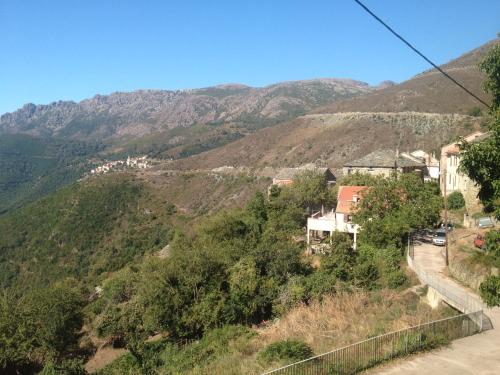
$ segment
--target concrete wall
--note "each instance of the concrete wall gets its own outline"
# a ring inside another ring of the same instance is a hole
[[[327,231],[331,232],[335,231],[335,220],[320,219],[312,218],[308,218],[307,221],[307,226],[308,230]]]

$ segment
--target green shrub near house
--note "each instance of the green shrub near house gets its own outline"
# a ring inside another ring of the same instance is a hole
[[[500,230],[491,230],[490,232],[486,233],[485,238],[485,249],[486,251],[497,259],[499,259],[500,257]]]
[[[465,200],[461,192],[456,191],[451,193],[448,197],[448,206],[449,208],[454,210],[462,208],[465,206]]]

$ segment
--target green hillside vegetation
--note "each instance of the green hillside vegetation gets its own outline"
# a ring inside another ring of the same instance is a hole
[[[144,374],[166,364],[160,354],[180,339],[201,340],[215,330],[233,326],[249,327],[285,314],[297,306],[318,301],[329,295],[360,290],[400,289],[408,285],[408,278],[401,268],[402,252],[400,246],[409,227],[398,221],[402,214],[419,207],[409,225],[417,227],[429,224],[440,210],[440,199],[432,185],[425,184],[410,174],[387,180],[365,178],[374,193],[387,197],[385,220],[390,230],[381,231],[367,225],[357,252],[352,251],[349,237],[339,233],[333,237],[329,250],[318,258],[320,263],[314,267],[304,255],[303,230],[310,209],[314,207],[334,207],[336,193],[320,175],[307,171],[290,187],[273,190],[269,198],[258,192],[243,208],[229,209],[199,222],[192,236],[174,232],[171,223],[176,215],[172,205],[153,194],[148,186],[125,175],[113,175],[90,180],[67,188],[0,219],[0,267],[1,283],[8,292],[2,297],[3,315],[0,329],[8,331],[15,327],[29,327],[32,308],[28,295],[47,292],[57,287],[76,297],[68,306],[62,301],[43,307],[48,314],[39,316],[40,340],[33,340],[22,330],[15,333],[20,337],[13,343],[2,331],[0,346],[4,345],[8,350],[0,353],[0,365],[9,369],[74,366],[70,359],[84,359],[88,352],[70,345],[58,346],[60,341],[76,343],[81,335],[74,326],[86,322],[85,335],[96,334],[104,339],[120,342],[129,350],[131,357],[120,364],[122,373],[127,372],[127,362]],[[180,366],[191,366],[204,351],[192,353],[182,351],[176,354],[183,365],[173,365],[171,373],[184,372]],[[377,212],[379,206],[365,205],[358,214],[360,220]],[[59,305],[64,313],[55,323],[50,320],[50,311]],[[160,344],[150,344],[147,338],[160,332],[164,337]],[[170,247],[164,259],[154,255],[168,243]],[[248,335],[243,327],[228,337]],[[19,310],[8,301],[20,297]],[[45,339],[45,328],[54,330],[49,339]],[[102,293],[94,293],[95,285],[102,286]]]
[[[87,159],[101,150],[101,146],[96,143],[89,143],[78,141],[67,141],[37,138],[25,135],[17,135],[3,134],[0,139],[0,213],[20,206],[25,203],[33,201],[47,194],[55,191],[59,188],[75,181],[89,168]]]
[[[72,277],[80,281],[96,280],[102,273],[117,270],[146,252],[158,250],[165,246],[171,236],[172,229],[169,223],[170,208],[168,202],[155,202],[144,186],[131,180],[126,176],[114,176],[112,177],[92,180],[61,189],[57,193],[0,218],[0,284],[4,287],[14,286],[24,289],[36,286],[42,286],[67,277]]]

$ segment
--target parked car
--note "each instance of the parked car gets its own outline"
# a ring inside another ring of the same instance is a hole
[[[446,243],[446,233],[444,229],[441,229],[436,231],[434,236],[432,240],[432,243],[437,246],[444,246]]]
[[[479,232],[474,240],[474,246],[479,249],[484,249],[485,243],[485,236],[481,234]]]
[[[490,217],[480,217],[478,221],[478,227],[482,229],[483,228],[490,228],[495,226],[493,219]]]

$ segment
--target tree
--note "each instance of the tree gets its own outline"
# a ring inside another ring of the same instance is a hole
[[[322,207],[320,206],[333,207],[335,203],[336,197],[332,192],[328,185],[324,175],[313,170],[307,170],[294,177],[293,184],[282,188],[279,196],[283,202],[292,203],[306,209],[317,209]]]
[[[500,110],[497,109],[490,120],[489,127],[490,131],[488,137],[480,142],[470,143],[463,140],[460,144],[461,159],[460,162],[460,170],[469,176],[479,187],[478,197],[484,205],[487,212],[495,212],[496,217],[500,217],[500,114]]]
[[[479,65],[480,68],[486,75],[483,85],[486,91],[491,94],[492,100],[489,123],[489,136],[480,142],[470,143],[462,140],[460,144],[461,159],[460,164],[460,170],[471,178],[475,183],[479,185],[479,192],[478,197],[485,207],[485,211],[494,211],[497,217],[500,217],[500,168],[498,167],[500,164],[500,43],[497,43],[488,53]]]
[[[331,237],[330,247],[328,250],[328,254],[321,258],[321,264],[319,272],[327,273],[332,275],[337,279],[341,281],[346,281],[349,279],[355,259],[354,253],[352,249],[352,242],[348,234],[335,232]]]
[[[480,293],[483,300],[489,307],[500,306],[500,276],[489,276],[485,281],[481,283],[480,288]]]
[[[25,319],[22,307],[22,303],[17,299],[13,293],[6,291],[0,295],[0,374],[8,369],[14,369],[18,370],[30,365],[32,361],[31,354],[35,347],[35,341],[33,334],[35,328],[33,321]]]
[[[465,205],[465,200],[461,192],[457,191],[453,191],[448,197],[448,207],[453,210],[463,208]]]
[[[35,289],[18,300],[13,293],[6,293],[0,296],[0,370],[9,368],[19,371],[27,367],[35,368],[40,367],[47,362],[60,362],[64,355],[76,349],[78,333],[84,323],[82,314],[83,300],[80,292],[69,286],[60,283],[49,288]]]
[[[376,181],[363,196],[358,211],[354,213],[354,221],[361,225],[360,241],[369,244],[382,248],[394,245],[400,248],[407,233],[412,229],[425,227],[438,221],[442,204],[442,199],[432,184],[425,183],[417,176],[413,174],[403,174],[385,179],[381,178]]]
[[[24,310],[24,318],[34,323],[35,328],[33,335],[35,342],[36,350],[44,359],[51,358],[59,358],[64,354],[76,348],[79,331],[83,324],[83,318],[82,309],[84,305],[83,297],[79,291],[71,287],[62,284],[58,284],[49,288],[40,289],[36,289],[29,293],[25,301]]]
[[[258,274],[255,262],[252,258],[247,257],[242,259],[229,269],[229,275],[230,299],[229,303],[236,322],[247,322],[252,321],[259,308],[259,300],[258,295],[260,284],[260,278]]]
[[[483,60],[479,64],[480,69],[484,72],[486,76],[483,83],[483,86],[486,92],[490,93],[492,97],[492,101],[491,106],[493,111],[496,111],[500,106],[500,43],[496,43],[490,50]]]

